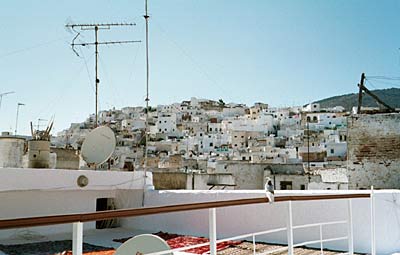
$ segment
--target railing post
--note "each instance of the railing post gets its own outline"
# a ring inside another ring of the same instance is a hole
[[[294,254],[293,243],[293,228],[292,209],[292,201],[288,201],[287,221],[287,233],[288,251],[288,255],[292,255]]]
[[[320,245],[321,255],[322,255],[324,254],[323,249],[323,240],[322,229],[322,225],[319,225],[319,229],[320,241]]]
[[[212,208],[210,209],[209,210],[209,230],[210,248],[210,255],[215,255],[217,254],[216,239],[216,208]]]
[[[371,255],[376,255],[376,248],[375,223],[375,203],[374,190],[372,185],[371,188],[371,193],[370,198],[371,204],[370,209],[371,207]]]
[[[255,240],[255,236],[253,233],[252,237],[253,245],[253,255],[256,255],[256,245]]]
[[[347,226],[348,234],[348,247],[349,255],[353,255],[354,253],[353,233],[353,228],[352,211],[352,203],[351,199],[348,199],[348,228]]]
[[[72,250],[72,254],[75,255],[82,255],[83,241],[83,223],[81,222],[75,222],[74,224],[73,222],[73,227]]]

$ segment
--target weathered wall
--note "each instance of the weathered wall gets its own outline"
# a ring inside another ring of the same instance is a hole
[[[79,155],[78,155],[76,150],[72,149],[56,148],[51,148],[51,152],[52,152],[56,153],[57,157],[56,164],[56,169],[71,169],[75,170],[79,169]]]
[[[382,189],[387,188],[400,188],[400,113],[393,113],[391,114],[377,114],[369,115],[365,114],[352,116],[348,118],[348,153],[349,185],[349,189],[368,189],[372,185],[376,188]]]
[[[186,189],[187,179],[187,174],[182,172],[153,172],[153,184],[156,190],[180,189]]]

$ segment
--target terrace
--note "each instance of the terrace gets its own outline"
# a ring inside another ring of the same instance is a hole
[[[0,197],[5,207],[1,207],[0,234],[0,244],[5,245],[30,243],[60,240],[72,240],[71,246],[72,254],[82,254],[85,243],[105,247],[117,248],[122,244],[115,239],[125,239],[142,233],[156,233],[160,231],[195,237],[206,237],[210,239],[192,246],[174,249],[174,254],[189,254],[187,250],[207,246],[212,254],[344,254],[363,253],[380,254],[391,254],[400,250],[400,233],[398,218],[400,192],[396,190],[374,191],[307,191],[277,192],[274,204],[269,204],[264,191],[168,191],[142,190],[143,182],[137,183],[140,172],[130,173],[132,182],[121,184],[122,179],[126,180],[127,173],[112,173],[114,178],[110,186],[100,184],[104,177],[112,174],[107,172],[73,171],[55,173],[55,171],[32,170],[37,172],[35,176],[42,175],[64,176],[62,185],[69,188],[44,187],[40,189],[9,190],[0,192]],[[97,197],[112,197],[116,200],[117,210],[95,212],[95,202]],[[90,175],[91,184],[84,188],[72,188],[68,183],[68,179],[73,180],[83,174]],[[118,218],[118,228],[95,229],[95,221]],[[45,238],[26,238],[16,235],[21,228],[33,237]],[[228,243],[233,245],[216,250],[220,243]],[[49,198],[57,198],[63,202],[59,204],[50,202]],[[20,174],[12,170],[7,170],[16,176]],[[39,204],[28,201],[38,199]],[[150,254],[167,254],[171,251]],[[143,193],[145,199],[142,207]]]

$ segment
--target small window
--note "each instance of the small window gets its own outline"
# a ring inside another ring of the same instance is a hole
[[[330,149],[330,153],[333,154],[334,153],[334,149]]]
[[[280,189],[283,190],[292,190],[292,182],[290,181],[281,181],[280,184]]]
[[[305,190],[305,185],[303,183],[301,186],[300,184],[300,189],[303,190]]]
[[[211,144],[208,146],[212,147],[213,145],[213,143],[209,143]]]

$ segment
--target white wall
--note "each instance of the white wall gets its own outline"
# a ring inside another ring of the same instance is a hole
[[[138,207],[142,205],[143,183],[143,172],[120,172],[80,170],[29,169],[0,169],[0,219],[13,219],[17,218],[54,215],[75,213],[92,212],[96,211],[96,198],[114,198],[117,208]],[[71,232],[72,224],[61,224],[42,227],[38,227],[19,229],[0,230],[0,239],[5,239],[12,238],[17,233],[22,230],[28,229],[39,235],[49,235],[59,233],[66,233]],[[89,184],[83,188],[78,187],[76,181],[79,175],[85,175],[89,180]],[[95,222],[89,222],[84,224],[84,229],[91,229],[95,228]],[[148,177],[146,183],[151,184],[152,180],[151,173],[147,173]]]
[[[221,238],[270,229],[284,227],[286,223],[287,203],[282,202],[271,205],[265,204],[217,208],[217,237]],[[400,230],[399,226],[400,202],[400,190],[387,190],[385,191],[376,191],[376,237],[378,254],[388,254],[400,251]],[[146,229],[152,232],[163,231],[167,232],[203,236],[208,236],[208,210],[198,210],[197,211],[183,212],[133,218],[126,222],[126,226],[141,229]],[[265,196],[264,191],[153,191],[146,193],[145,206],[156,206],[209,201],[259,197]],[[328,200],[324,201],[292,202],[294,225],[342,220],[346,220],[347,214],[347,200]],[[370,252],[370,200],[366,198],[352,200],[355,252]],[[294,230],[294,243],[319,239],[318,229],[313,228],[302,230]],[[277,191],[277,195],[324,194],[340,194],[352,193],[356,191]],[[346,225],[325,227],[324,237],[329,238],[347,235]],[[282,233],[260,236],[258,240],[271,242],[286,243],[286,232]],[[347,241],[325,243],[325,248],[347,250]]]

